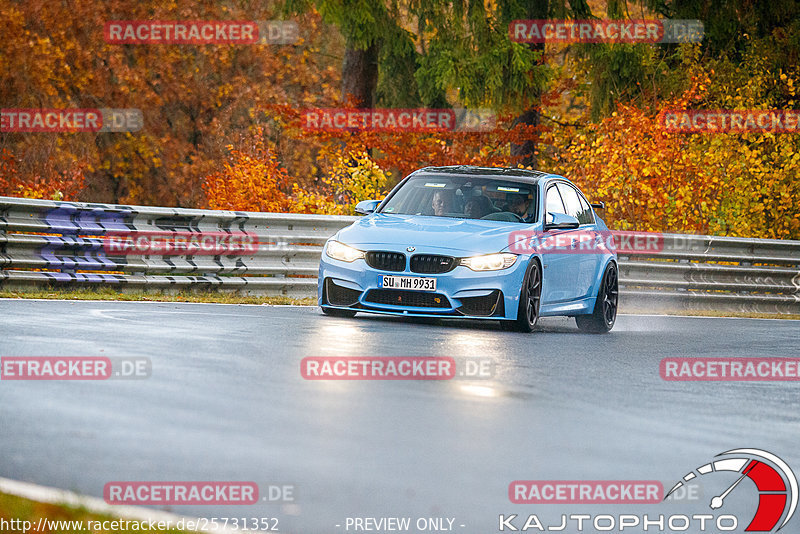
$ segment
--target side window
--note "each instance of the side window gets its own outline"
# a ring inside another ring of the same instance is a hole
[[[549,213],[553,212],[560,213],[566,213],[561,197],[556,186],[550,186],[547,191],[546,198],[546,211]]]
[[[563,183],[558,183],[557,185],[567,211],[565,213],[579,219],[582,209],[577,192],[571,187]]]
[[[575,188],[564,183],[559,183],[558,188],[564,201],[567,211],[566,213],[576,218],[582,224],[591,224],[594,222],[591,210],[585,200],[578,192]]]
[[[578,217],[580,224],[593,224],[595,223],[593,211],[586,200],[583,196],[579,194],[579,199],[583,208],[582,217]]]

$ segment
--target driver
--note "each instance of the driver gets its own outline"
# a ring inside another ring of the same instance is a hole
[[[449,191],[439,190],[433,194],[432,205],[434,216],[445,216],[452,211],[453,198]]]
[[[509,211],[519,216],[520,218],[525,219],[527,216],[527,212],[529,208],[531,203],[531,199],[526,195],[515,194],[511,196],[509,203]]]

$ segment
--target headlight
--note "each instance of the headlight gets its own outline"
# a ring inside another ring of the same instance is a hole
[[[326,249],[326,253],[330,258],[347,262],[351,262],[365,257],[365,252],[354,248],[334,240],[330,240],[327,244]]]
[[[460,264],[469,268],[475,271],[487,271],[507,269],[516,263],[517,255],[509,253],[497,253],[486,255],[476,256],[462,259]]]

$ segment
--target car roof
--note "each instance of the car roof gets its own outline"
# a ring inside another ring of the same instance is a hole
[[[455,165],[453,166],[432,166],[419,169],[411,174],[422,173],[452,175],[467,175],[493,177],[502,177],[525,178],[529,179],[534,182],[538,182],[542,178],[549,176],[551,174],[538,171],[518,168],[498,167],[485,167],[469,165]]]

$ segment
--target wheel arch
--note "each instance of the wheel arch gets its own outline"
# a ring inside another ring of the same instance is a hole
[[[600,290],[602,285],[602,280],[609,265],[613,264],[617,271],[617,276],[619,279],[619,265],[618,258],[614,255],[609,255],[606,260],[602,263],[602,267],[597,270],[590,294],[591,296],[591,304],[588,308],[587,314],[590,314],[593,309]]]

